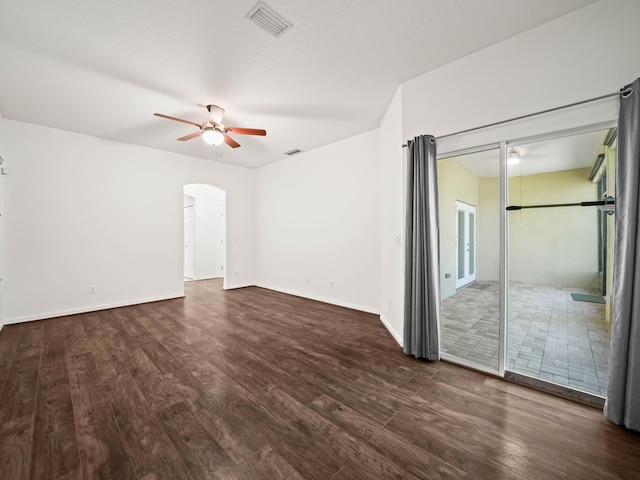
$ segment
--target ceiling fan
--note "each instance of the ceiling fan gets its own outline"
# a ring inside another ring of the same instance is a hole
[[[207,109],[209,113],[209,118],[204,122],[199,124],[194,122],[158,113],[154,113],[154,115],[160,117],[192,125],[198,127],[200,130],[194,133],[178,138],[179,141],[186,141],[201,136],[205,142],[210,145],[221,145],[223,142],[235,149],[241,145],[228,135],[228,133],[264,136],[266,135],[266,131],[262,129],[254,129],[235,127],[229,127],[222,124],[222,117],[225,110],[215,105],[207,105]]]

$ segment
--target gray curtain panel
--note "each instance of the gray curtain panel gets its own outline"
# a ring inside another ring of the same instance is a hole
[[[618,425],[622,425],[640,432],[640,233],[639,229],[640,197],[640,78],[621,90],[618,130],[618,144],[616,174],[616,232],[614,259],[613,296],[612,347],[608,389],[604,412],[606,417]]]
[[[415,357],[430,360],[440,360],[439,343],[440,290],[439,281],[439,239],[436,147],[434,136],[422,135],[408,142],[406,227],[404,326],[404,352]]]

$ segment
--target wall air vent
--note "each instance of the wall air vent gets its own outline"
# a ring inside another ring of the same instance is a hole
[[[246,17],[254,23],[267,31],[277,38],[292,27],[292,23],[285,19],[270,7],[260,1],[246,14]]]
[[[290,156],[297,155],[295,154],[301,153],[301,150],[297,149],[293,149],[284,153],[285,155]]]

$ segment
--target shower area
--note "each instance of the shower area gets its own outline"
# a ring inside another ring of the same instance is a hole
[[[450,155],[438,160],[441,292],[441,350],[443,358],[475,368],[545,383],[550,387],[598,397],[606,396],[610,355],[611,285],[613,257],[613,218],[616,128],[605,128],[532,141],[509,142]]]

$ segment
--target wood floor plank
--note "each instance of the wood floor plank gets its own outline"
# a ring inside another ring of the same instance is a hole
[[[158,416],[167,434],[180,454],[183,462],[194,478],[215,478],[217,472],[230,466],[233,461],[203,426],[186,403],[177,403],[169,408],[159,411]]]
[[[103,328],[102,323],[99,316],[97,312],[90,312],[84,314],[80,316],[80,320],[83,329],[87,338],[89,338],[101,335]]]
[[[483,478],[503,478],[504,472],[512,472],[515,478],[528,479],[533,477],[527,474],[530,467],[526,450],[518,443],[504,440],[502,436],[496,437],[492,431],[479,430],[472,424],[467,423],[468,416],[455,414],[447,416],[450,412],[445,410],[441,404],[436,411],[433,407],[426,409],[403,408],[389,421],[385,427],[400,436],[410,441],[419,447],[433,453],[448,463],[465,472],[475,472]],[[566,470],[561,467],[550,472],[538,470],[543,478],[566,478]]]
[[[545,480],[562,479],[640,479],[640,435],[610,424],[598,410],[443,362],[424,362],[405,355],[374,315],[254,287],[224,291],[220,280],[185,283],[186,297],[5,327],[0,333],[0,478],[109,479],[143,480],[174,479],[341,479],[432,478]]]
[[[23,333],[14,339],[18,342],[14,360],[11,365],[4,388],[0,397],[0,470],[5,478],[13,478],[18,479],[29,478],[31,459],[31,454],[34,440],[33,435],[39,370],[40,366],[43,335],[43,327],[42,322],[36,322],[22,326]]]
[[[109,323],[111,343],[127,368],[128,372],[135,378],[142,375],[157,374],[160,372],[156,365],[149,358],[141,347],[139,341],[145,338],[144,335],[136,337],[136,332],[132,328],[133,321],[124,309],[118,309],[114,311]]]
[[[522,445],[529,455],[536,460],[536,468],[541,471],[553,472],[558,462],[562,460],[568,468],[579,468],[579,463],[575,464],[584,445],[575,445],[572,441],[574,437],[573,432],[569,429],[552,437],[546,436],[549,429],[554,426],[556,421],[555,417],[547,419],[544,414],[531,415],[521,402],[515,402],[505,405],[496,404],[488,391],[479,403],[477,395],[470,395],[460,388],[432,379],[430,385],[423,381],[423,386],[416,396],[422,400],[446,404],[447,408],[476,419],[476,424],[482,423],[487,431],[492,432],[497,436],[502,434],[501,424],[505,414],[516,421],[508,433],[511,443]],[[606,444],[595,439],[593,446],[592,455],[603,460],[606,455]],[[542,459],[539,457],[549,450]],[[475,421],[467,421],[469,425]],[[620,466],[624,466],[623,460]]]
[[[403,439],[398,437],[393,433],[365,416],[333,399],[327,396],[322,396],[312,402],[309,406],[329,419],[338,426],[353,436],[363,441],[377,451],[419,478],[432,479],[461,479],[467,477],[466,473],[454,467],[428,451],[421,449],[410,443],[404,443],[403,449],[397,449],[395,445],[403,443]]]
[[[154,409],[168,408],[176,403],[185,402],[191,405],[198,416],[205,419],[205,428],[233,459],[240,461],[252,455],[266,444],[235,416],[226,411],[226,392],[233,389],[233,381],[206,356],[198,357],[189,348],[173,335],[166,338],[159,334],[160,339],[164,338],[164,344],[159,342],[154,336],[146,336],[140,339],[139,343],[152,361],[163,373],[159,375],[151,375],[140,377],[136,381],[145,397]],[[136,318],[130,318],[130,328],[135,328],[141,336],[146,329]]]
[[[154,413],[145,408],[145,400],[133,378],[127,375],[121,375],[105,386],[124,445],[133,464],[137,477],[141,478],[146,476],[157,479],[187,479],[189,476],[180,456],[169,439],[164,432]]]
[[[275,384],[277,384],[304,403],[308,402],[320,395],[322,391],[302,377],[298,377],[267,362],[260,355],[242,347],[242,342],[237,344],[242,348],[239,353],[226,355],[234,360],[224,365],[218,364],[228,375],[233,377],[236,382],[251,390],[256,389],[267,391]]]
[[[287,428],[291,425],[295,425],[304,434],[304,438],[300,439],[300,448],[314,449],[322,454],[326,458],[333,458],[342,465],[356,464],[359,468],[358,474],[353,477],[359,479],[375,478],[396,479],[413,479],[417,478],[389,459],[379,454],[366,443],[358,441],[346,431],[341,429],[311,409],[302,404],[285,392],[275,388],[270,391],[261,395],[263,399],[263,411],[273,419],[283,428]]]
[[[285,461],[306,478],[316,479],[325,478],[331,478],[342,466],[334,458],[321,455],[304,432],[289,422],[282,423],[272,416],[277,412],[264,411],[251,400],[251,395],[246,394],[229,399],[229,408],[256,432],[260,437],[265,439]]]
[[[11,326],[4,327],[2,331],[3,334],[0,343],[0,399],[9,375],[14,358],[23,333],[23,329],[21,325],[9,325]]]
[[[47,341],[43,352],[38,385],[36,409],[34,424],[34,438],[31,463],[31,478],[59,478],[69,474],[72,479],[79,474],[80,468],[77,441],[75,433],[75,423],[64,347]]]
[[[126,451],[104,388],[101,383],[96,365],[92,353],[86,353],[79,355],[69,355],[68,360],[71,396],[74,408],[74,414],[82,476],[84,479],[125,480],[135,478],[132,463]]]
[[[0,478],[5,479],[25,479],[29,478],[29,474],[33,436],[33,413],[22,417],[15,418],[0,425]]]
[[[304,477],[291,466],[270,447],[266,446],[257,452],[251,462],[245,462],[241,467],[247,478],[255,480],[269,480],[276,479],[299,480],[304,480]]]

